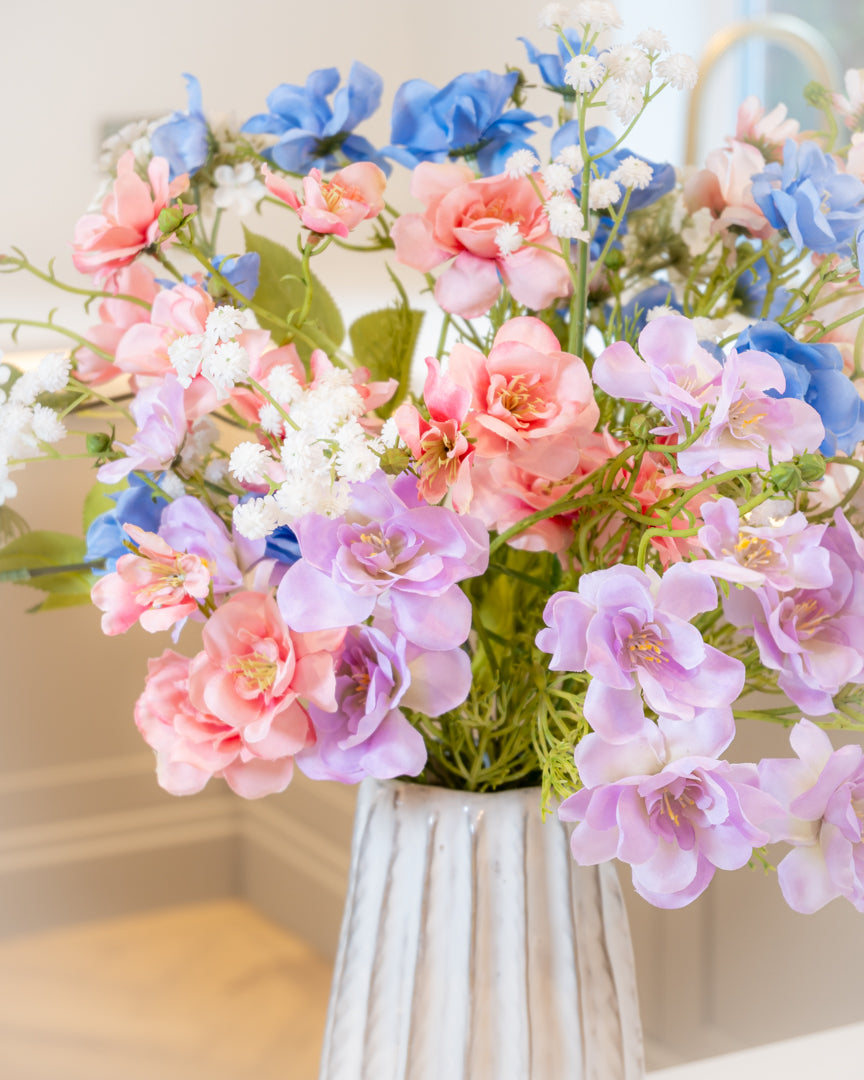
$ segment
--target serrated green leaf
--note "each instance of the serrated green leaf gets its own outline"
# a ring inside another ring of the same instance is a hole
[[[0,548],[0,571],[15,570],[29,568],[57,567],[78,564],[83,561],[86,553],[86,545],[82,538],[56,532],[39,530],[26,533]]]
[[[283,246],[267,238],[254,233],[244,227],[246,252],[258,252],[261,258],[259,282],[254,298],[256,305],[280,318],[286,318],[290,312],[301,309],[305,295],[305,287],[302,282],[302,264],[300,259]],[[345,335],[343,320],[335,301],[314,272],[311,276],[313,288],[312,302],[306,324],[316,327],[337,347],[341,344]],[[286,329],[277,323],[259,315],[260,324],[272,333],[278,342],[286,341]],[[294,339],[301,357],[306,361],[311,354],[311,346],[299,339]]]
[[[371,312],[361,317],[350,326],[349,333],[354,357],[358,364],[367,367],[375,380],[397,379],[399,386],[392,399],[378,410],[379,414],[386,419],[398,404],[407,389],[414,350],[423,319],[423,313],[403,306]]]
[[[115,508],[116,504],[108,495],[124,490],[129,484],[125,481],[112,485],[107,485],[97,481],[85,497],[82,512],[82,518],[83,530],[85,534],[94,520],[99,515]]]

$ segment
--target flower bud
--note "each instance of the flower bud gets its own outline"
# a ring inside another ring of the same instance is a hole
[[[793,462],[782,462],[772,467],[769,473],[770,479],[774,487],[781,491],[791,492],[799,490],[803,481],[801,470]]]
[[[184,208],[178,204],[164,208],[159,214],[158,219],[158,226],[163,236],[166,236],[176,231],[183,222],[185,217]]]
[[[650,421],[644,414],[638,413],[631,418],[629,426],[632,433],[638,440],[647,441],[650,433]]]
[[[798,464],[802,478],[805,483],[812,483],[821,479],[825,475],[826,465],[823,455],[818,454],[804,453],[798,459]]]
[[[86,449],[88,454],[99,456],[104,455],[110,448],[112,441],[112,437],[105,433],[91,433],[86,436]]]

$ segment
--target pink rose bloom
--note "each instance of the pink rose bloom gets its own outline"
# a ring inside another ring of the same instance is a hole
[[[376,217],[384,207],[383,195],[386,185],[386,176],[378,166],[370,162],[359,162],[346,166],[327,180],[323,179],[320,170],[314,167],[303,180],[304,201],[300,201],[288,182],[265,166],[262,171],[267,189],[276,197],[297,211],[302,224],[313,232],[324,235],[331,234],[344,238],[362,221]]]
[[[101,213],[84,215],[76,225],[73,241],[73,262],[77,269],[103,283],[111,283],[119,270],[131,263],[140,252],[159,238],[158,216],[166,206],[188,188],[189,178],[185,173],[169,183],[169,165],[166,159],[154,156],[148,167],[148,182],[140,178],[135,171],[134,153],[130,149],[120,159],[117,166],[117,176],[111,190],[102,203]]]
[[[167,649],[158,659],[149,660],[149,672],[144,691],[135,705],[135,722],[145,741],[156,752],[158,783],[172,795],[192,795],[202,790],[211,777],[222,777],[237,794],[247,798],[256,798],[284,790],[293,775],[294,754],[314,742],[314,732],[307,716],[301,713],[285,715],[277,720],[266,737],[251,741],[235,726],[197,708],[190,698],[189,689],[191,660]]]
[[[847,126],[852,129],[860,128],[864,119],[864,69],[850,69],[845,74],[844,80],[845,96],[838,93],[833,94],[834,106],[843,117]]]
[[[787,117],[787,107],[783,104],[778,104],[774,109],[767,113],[757,96],[750,96],[739,106],[735,139],[740,142],[750,143],[760,150],[766,160],[782,161],[782,149],[787,139],[797,139],[800,125],[797,120]]]
[[[417,166],[412,174],[411,193],[426,205],[425,213],[403,214],[394,225],[391,233],[399,262],[425,273],[455,257],[451,265],[439,276],[435,289],[435,298],[444,310],[471,319],[487,312],[500,295],[502,279],[517,302],[533,309],[540,309],[571,292],[567,266],[558,253],[559,242],[550,231],[543,205],[529,179],[512,179],[504,175],[476,179],[470,167],[457,164],[424,162]],[[503,225],[516,224],[524,243],[548,246],[553,252],[525,246],[505,257],[496,243],[496,232]]]
[[[746,142],[731,139],[728,148],[712,150],[706,157],[706,168],[692,175],[684,185],[685,202],[690,213],[707,206],[715,218],[712,228],[715,233],[727,232],[731,226],[746,229],[751,236],[761,239],[767,238],[773,232],[772,227],[752,197],[752,176],[764,171],[766,164],[765,158],[757,147]]]
[[[325,711],[336,710],[334,653],[338,650],[346,633],[344,628],[308,633],[296,633],[286,625],[271,595],[257,592],[239,592],[221,605],[206,623],[203,633],[204,650],[193,659],[189,671],[189,697],[195,708],[236,729],[244,742],[254,746],[263,742],[284,743],[285,753],[294,754],[305,741],[309,717],[300,700],[301,696]]]
[[[668,497],[673,490],[682,495],[687,487],[695,485],[700,478],[686,476],[671,469],[663,455],[646,453],[642,460],[639,472],[630,493],[639,501],[641,513],[651,516],[651,508],[659,501]],[[697,537],[673,537],[653,536],[648,543],[657,551],[663,567],[687,557],[701,549]],[[687,504],[686,509],[692,513],[698,523],[704,504],[713,500],[715,493],[711,490],[705,490],[694,496]],[[673,529],[686,529],[691,527],[691,520],[683,513],[670,521]],[[627,470],[621,470],[618,486],[625,489],[630,474]]]
[[[150,321],[150,307],[160,290],[151,271],[141,263],[134,263],[118,271],[113,284],[118,294],[132,295],[147,302],[148,307],[118,298],[102,300],[98,310],[100,322],[88,330],[87,337],[95,346],[114,357],[120,341],[131,326]],[[76,373],[79,380],[92,385],[97,385],[121,374],[121,368],[86,348],[80,348],[76,355]]]
[[[132,524],[125,524],[124,529],[138,546],[138,553],[121,556],[117,561],[116,571],[99,578],[91,592],[92,601],[103,613],[101,628],[106,635],[122,634],[137,621],[150,633],[166,630],[198,610],[198,603],[208,596],[211,578],[210,569],[201,557],[176,551],[156,534],[147,532]]]
[[[451,352],[448,373],[451,380],[471,392],[471,409],[467,417],[468,432],[475,441],[477,457],[509,456],[517,466],[549,480],[559,480],[571,473],[579,463],[580,441],[592,433],[599,417],[590,376],[582,359],[562,351],[554,332],[537,318],[521,317],[510,320],[499,329],[488,357],[466,345],[456,344]]]
[[[127,329],[116,346],[115,363],[120,370],[132,375],[161,377],[174,370],[167,349],[177,338],[190,335],[203,335],[207,317],[214,308],[213,300],[201,286],[191,286],[181,282],[171,288],[162,288],[154,297],[149,317],[138,321]]]

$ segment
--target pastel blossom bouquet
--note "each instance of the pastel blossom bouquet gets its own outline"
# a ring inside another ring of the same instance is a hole
[[[187,110],[122,131],[105,145],[106,188],[73,230],[74,263],[87,283],[69,286],[13,248],[0,265],[81,295],[96,311],[86,334],[48,322],[71,346],[28,369],[0,368],[1,576],[44,591],[43,609],[93,600],[109,636],[140,627],[172,641],[151,663],[134,717],[168,792],[193,795],[216,776],[249,799],[285,789],[296,766],[313,779],[403,778],[479,792],[538,784],[573,828],[572,856],[584,865],[616,857],[631,864],[635,889],[652,904],[678,908],[702,893],[716,871],[769,861],[766,844],[787,842],[777,874],[786,901],[803,912],[842,896],[864,912],[864,754],[857,743],[833,748],[825,728],[864,729],[864,402],[864,286],[858,264],[864,230],[864,71],[848,73],[845,96],[812,84],[805,94],[825,115],[824,131],[803,133],[781,105],[768,112],[752,97],[741,106],[736,132],[689,175],[627,149],[633,127],[662,90],[693,88],[697,67],[654,29],[614,45],[620,19],[610,2],[585,0],[572,11],[553,3],[540,14],[548,51],[523,38],[525,69],[463,73],[441,88],[413,78],[394,94],[390,145],[377,149],[357,129],[380,105],[381,78],[356,62],[343,85],[335,68],[273,90],[265,111],[236,128],[207,121],[197,80],[189,75]],[[84,503],[86,538],[29,530],[12,508],[17,470],[76,436],[98,472]],[[386,259],[395,302],[357,318],[348,330],[322,279],[335,248],[355,260]],[[794,757],[741,764],[724,758],[741,717],[789,725]],[[276,238],[246,228],[223,242],[222,226],[264,208],[277,217]],[[410,169],[412,206],[399,213],[386,199],[392,165]],[[422,322],[436,321],[437,348],[417,349]],[[529,111],[527,94],[547,93],[554,117]]]

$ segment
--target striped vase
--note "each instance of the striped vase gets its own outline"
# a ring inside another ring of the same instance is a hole
[[[628,925],[614,867],[578,868],[569,856],[567,828],[553,815],[541,821],[539,788],[476,795],[401,782],[366,780],[361,786],[356,813],[349,887],[333,981],[319,1080],[639,1080],[644,1075],[640,1025]]]

